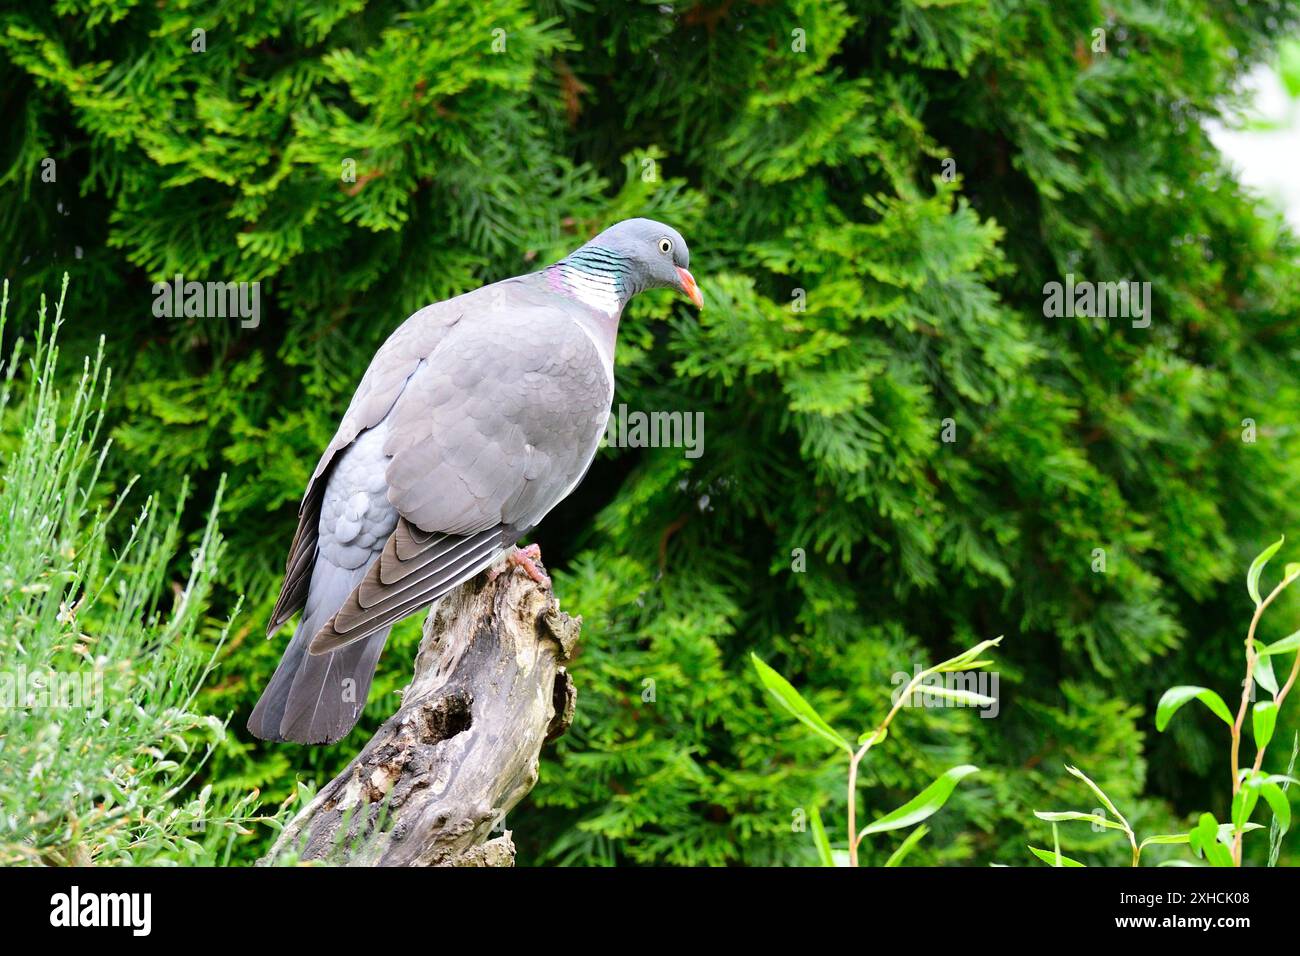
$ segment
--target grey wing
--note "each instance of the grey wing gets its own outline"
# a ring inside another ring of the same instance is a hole
[[[375,426],[386,417],[420,362],[433,352],[441,340],[463,315],[466,296],[427,306],[416,312],[394,332],[374,356],[354,395],[334,437],[323,453],[307,485],[299,512],[299,522],[286,564],[285,578],[267,628],[268,637],[305,604],[319,545],[319,519],[326,486],[326,476],[341,451],[351,445],[363,431]]]
[[[591,340],[571,318],[560,312],[532,310],[525,321],[517,317],[508,325],[476,320],[459,325],[415,374],[388,416],[385,453],[391,456],[386,474],[389,498],[402,518],[366,577],[310,646],[313,655],[338,650],[433,602],[488,565],[534,525],[578,483],[593,458],[608,417],[613,386],[612,372]]]

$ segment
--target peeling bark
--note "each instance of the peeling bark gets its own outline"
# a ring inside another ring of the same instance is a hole
[[[506,815],[536,784],[540,746],[564,733],[572,719],[577,694],[563,664],[572,657],[582,621],[562,613],[552,591],[533,582],[521,569],[499,564],[445,597],[427,616],[413,678],[399,708],[340,775],[327,785],[287,826],[260,865],[311,859],[351,866],[513,866],[514,847],[508,830],[492,839]]]

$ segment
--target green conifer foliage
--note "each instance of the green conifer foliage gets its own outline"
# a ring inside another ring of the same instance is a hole
[[[1150,833],[1221,798],[1205,773],[1216,727],[1190,719],[1155,740],[1150,715],[1164,686],[1231,682],[1245,604],[1236,570],[1298,519],[1297,242],[1238,189],[1201,127],[1231,87],[1296,21],[1296,4],[1175,1],[1066,4],[987,0],[950,3],[708,0],[670,5],[510,0],[220,2],[61,0],[0,12],[0,262],[22,314],[66,267],[73,273],[70,339],[110,334],[117,467],[211,491],[224,472],[225,597],[249,596],[206,705],[240,727],[281,651],[261,639],[304,484],[375,347],[415,307],[552,260],[617,218],[650,214],[682,229],[707,303],[699,316],[664,293],[641,296],[622,322],[616,405],[704,413],[704,450],[611,447],[538,535],[565,608],[584,616],[577,721],[548,757],[533,797],[510,818],[523,861],[686,864],[813,863],[817,851],[799,821],[813,805],[844,815],[837,758],[772,715],[748,662],[757,651],[833,722],[857,726],[888,703],[892,676],[999,634],[1000,714],[925,708],[900,721],[887,758],[863,763],[868,822],[956,764],[978,764],[908,863],[1023,863],[1025,843],[1051,844],[1030,809],[1067,804],[1077,792],[1061,764],[1081,766]],[[362,732],[326,751],[229,741],[209,764],[207,782],[232,794],[257,785],[272,800],[344,765],[365,729],[393,711],[419,626],[409,621],[390,642]],[[262,321],[154,317],[151,284],[186,279],[262,282]],[[1149,322],[1046,314],[1044,284],[1149,281]],[[1123,863],[1128,848],[1102,832],[1092,856]],[[864,863],[884,862],[885,845],[864,848]],[[1275,626],[1298,625],[1283,603]]]

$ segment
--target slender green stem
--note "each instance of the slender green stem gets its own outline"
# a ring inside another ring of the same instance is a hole
[[[865,745],[851,756],[848,778],[848,799],[847,824],[849,839],[849,866],[858,867],[858,842],[855,838],[856,830],[856,793],[858,766],[866,751]]]
[[[859,749],[851,756],[848,779],[848,799],[847,826],[849,842],[849,865],[855,868],[858,864],[858,847],[865,834],[858,834],[856,826],[856,795],[858,768],[861,761],[875,744],[883,739],[891,722],[920,683],[933,672],[934,667],[917,673],[899,695],[884,719],[872,732]]]
[[[1235,799],[1241,787],[1240,760],[1240,748],[1245,717],[1250,703],[1258,654],[1255,648],[1255,634],[1264,610],[1277,598],[1280,593],[1300,576],[1300,570],[1284,578],[1256,608],[1248,628],[1245,645],[1247,667],[1238,711],[1231,729],[1231,754],[1230,767],[1232,779],[1232,794]],[[1276,703],[1279,709],[1294,683],[1300,668],[1300,653],[1298,653],[1288,680],[1276,697]],[[1235,866],[1241,867],[1243,832],[1237,829],[1233,834],[1232,857]],[[1261,768],[1266,747],[1258,745],[1253,767],[1256,772]]]

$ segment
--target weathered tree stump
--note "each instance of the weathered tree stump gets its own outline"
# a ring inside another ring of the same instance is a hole
[[[582,621],[561,612],[553,592],[504,562],[445,597],[427,616],[412,679],[399,708],[340,775],[327,785],[286,827],[261,865],[309,859],[350,866],[513,866],[514,848],[509,831],[489,840],[510,809],[536,784],[540,746],[568,729],[577,695],[563,664],[572,657]]]

